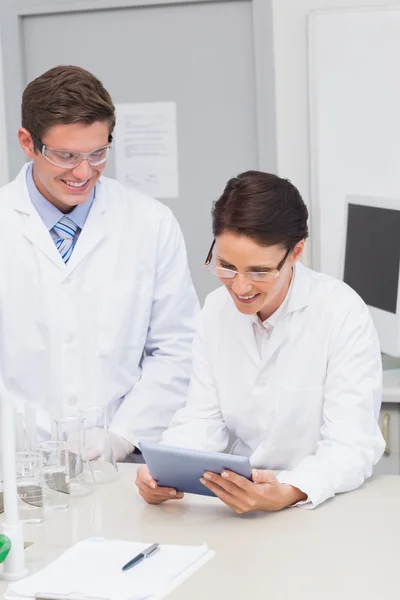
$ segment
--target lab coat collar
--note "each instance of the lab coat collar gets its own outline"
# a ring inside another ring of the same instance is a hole
[[[310,296],[310,272],[301,262],[297,262],[294,267],[294,273],[293,275],[294,279],[292,287],[291,285],[290,295],[287,306],[286,312],[289,313],[294,312],[303,308],[308,305]]]
[[[45,225],[31,202],[26,182],[26,172],[29,167],[28,162],[21,170],[14,182],[16,187],[12,202],[14,209],[29,216],[25,224],[24,235],[34,244],[54,263],[63,271],[65,279],[77,266],[101,241],[105,235],[104,213],[110,205],[110,200],[105,191],[105,186],[101,178],[97,185],[95,199],[84,227],[80,235],[70,259],[66,265],[62,259]]]
[[[286,310],[287,305],[288,305],[291,294],[296,276],[295,271],[293,271],[292,278],[289,287],[288,291],[282,303],[272,315],[268,318],[263,321],[261,321],[260,317],[256,314],[251,316],[251,319],[255,325],[260,326],[269,327],[275,327],[282,312]]]
[[[308,305],[310,293],[310,277],[308,269],[298,262],[294,267],[293,281],[289,291],[290,294],[286,305],[280,313],[274,325],[270,339],[268,343],[266,352],[261,361],[256,343],[253,326],[253,319],[247,315],[240,313],[234,308],[238,317],[237,330],[238,337],[251,359],[257,366],[268,361],[281,345],[287,335],[288,327],[288,314],[300,310]]]
[[[29,167],[31,163],[26,163],[21,170],[14,181],[15,188],[14,193],[12,199],[12,204],[15,210],[22,212],[26,214],[30,214],[35,211],[34,207],[30,199],[28,188],[26,182],[26,174]]]

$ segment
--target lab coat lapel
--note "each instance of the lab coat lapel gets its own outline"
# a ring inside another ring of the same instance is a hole
[[[271,335],[266,346],[266,350],[263,356],[263,364],[269,361],[273,355],[279,348],[285,339],[287,335],[288,331],[288,321],[287,314],[285,313],[281,314],[275,326],[273,327]]]
[[[26,171],[29,165],[25,165],[15,180],[15,189],[12,198],[12,203],[13,207],[20,215],[23,220],[22,231],[26,238],[28,239],[44,253],[55,265],[61,269],[65,269],[65,265],[52,239],[50,234],[36,210],[31,202],[26,184]]]
[[[310,291],[310,282],[308,270],[300,263],[296,263],[294,270],[294,276],[292,288],[291,288],[287,306],[283,308],[283,311],[278,318],[266,347],[266,351],[263,357],[263,363],[268,362],[283,343],[288,334],[290,313],[303,309],[308,303]]]
[[[237,336],[239,340],[246,352],[249,357],[258,368],[260,364],[260,358],[256,343],[254,331],[253,326],[253,322],[249,316],[237,312],[235,316],[237,317],[236,330]]]
[[[65,270],[65,264],[52,239],[50,233],[46,228],[40,216],[34,210],[28,217],[25,224],[24,232],[25,236],[45,254],[55,265],[61,269]]]
[[[263,364],[271,359],[273,355],[281,346],[288,334],[290,313],[303,309],[308,304],[310,291],[310,282],[308,270],[300,263],[296,263],[294,270],[294,277],[287,305],[277,320],[268,343],[266,347],[266,351],[263,357]]]

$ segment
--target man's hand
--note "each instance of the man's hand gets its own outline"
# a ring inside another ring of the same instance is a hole
[[[278,482],[273,472],[265,470],[252,470],[252,482],[241,476],[229,471],[223,471],[222,476],[212,473],[206,472],[200,481],[227,505],[239,514],[258,511],[276,511],[302,500],[306,500],[307,496],[302,491],[289,485]]]
[[[84,431],[84,439],[83,458],[86,460],[94,460],[102,456],[104,452],[108,453],[110,448],[106,448],[106,438],[104,428],[93,428]],[[120,462],[124,460],[129,454],[133,452],[134,447],[131,443],[111,432],[108,432],[109,443],[111,447],[115,461]],[[73,452],[78,452],[79,448],[78,443],[78,434],[74,433],[68,437],[67,442]]]
[[[125,439],[109,431],[108,433],[109,439],[114,456],[115,462],[121,462],[125,460],[125,458],[133,452],[135,448],[135,446]]]
[[[148,465],[141,465],[137,471],[136,484],[139,490],[140,496],[149,504],[160,504],[168,500],[175,499],[181,499],[184,497],[183,493],[177,492],[174,488],[159,487],[156,482],[152,477],[147,466]]]

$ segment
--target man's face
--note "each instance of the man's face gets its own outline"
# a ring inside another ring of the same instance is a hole
[[[96,166],[91,166],[88,161],[84,160],[74,168],[63,168],[50,163],[38,150],[34,151],[33,139],[27,129],[21,128],[18,133],[19,140],[22,148],[26,155],[33,160],[33,175],[35,183],[38,189],[45,198],[64,213],[70,212],[76,205],[83,204],[87,201],[106,164],[105,162]],[[41,140],[48,148],[73,152],[90,152],[108,145],[109,130],[107,122],[96,122],[90,125],[79,123],[66,125],[62,124],[53,126],[45,132]]]

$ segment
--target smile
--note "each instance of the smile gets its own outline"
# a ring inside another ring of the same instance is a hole
[[[254,295],[243,296],[239,295],[234,292],[233,292],[235,296],[239,302],[245,304],[249,304],[253,302],[254,300],[258,298],[259,294],[260,293],[252,294]]]
[[[67,187],[77,189],[81,189],[85,188],[88,184],[90,180],[90,177],[89,179],[83,182],[76,182],[65,180],[62,179],[62,181]]]
[[[255,294],[251,296],[244,296],[238,295],[239,298],[243,300],[249,300],[255,297],[256,294]]]

